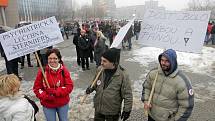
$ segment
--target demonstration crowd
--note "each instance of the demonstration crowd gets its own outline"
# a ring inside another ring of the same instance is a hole
[[[80,26],[77,24],[78,27],[73,39],[73,42],[76,47],[77,57],[77,64],[82,67],[82,70],[89,70],[89,62],[95,61],[97,68],[93,83],[86,88],[86,96],[94,91],[96,92],[93,100],[95,110],[94,121],[117,121],[120,119],[126,121],[130,116],[132,109],[133,99],[131,81],[125,68],[120,65],[120,49],[114,48],[109,48],[105,41],[109,41],[111,45],[119,29],[119,23],[104,22],[100,22],[92,25],[85,23]],[[169,49],[159,55],[158,58],[159,66],[153,69],[147,74],[145,82],[143,84],[141,99],[144,105],[144,109],[148,117],[148,121],[186,121],[191,114],[194,106],[194,93],[189,79],[178,67],[176,51]],[[72,91],[74,87],[69,71],[62,60],[62,56],[59,50],[55,48],[49,47],[39,51],[43,68],[39,69],[36,76],[33,87],[33,91],[43,107],[44,114],[47,121],[56,121],[58,114],[59,121],[68,121],[69,103],[70,99],[69,95]],[[7,61],[6,57],[3,52],[2,55],[5,59],[8,74],[0,76],[0,121],[32,121],[36,120],[35,116],[38,111],[38,108],[36,104],[19,90],[21,81],[18,74],[18,60]],[[131,38],[134,34],[138,40],[141,24],[135,20],[134,26],[129,29],[123,41],[122,47],[126,47],[123,43],[128,42],[128,50],[132,49]],[[27,63],[30,68],[32,63]],[[1,33],[6,32],[1,29]],[[63,31],[61,31],[63,36],[64,36]]]

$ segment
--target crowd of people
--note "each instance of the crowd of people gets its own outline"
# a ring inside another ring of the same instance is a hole
[[[101,22],[102,23],[94,23],[91,27],[87,22],[78,27],[73,39],[73,42],[76,47],[77,59],[77,64],[81,67],[83,71],[90,69],[89,64],[95,61],[97,69],[94,79],[95,79],[95,83],[91,83],[84,93],[89,94],[95,91],[94,99],[93,99],[95,111],[94,121],[118,121],[121,117],[121,121],[125,121],[129,118],[132,111],[133,100],[132,89],[132,83],[125,68],[120,65],[120,57],[121,49],[113,48],[109,48],[105,41],[109,40],[111,45],[118,31],[117,27],[118,23],[113,24],[109,22],[105,23]],[[177,62],[177,56],[175,50],[169,49],[158,55],[158,68],[152,69],[148,74],[142,86],[143,86],[142,95],[140,95],[142,101],[144,105],[144,109],[149,112],[148,121],[187,121],[191,114],[194,106],[194,93],[189,79],[179,68]],[[70,73],[63,61],[60,51],[55,48],[49,47],[39,51],[43,68],[38,69],[32,90],[40,101],[45,117],[47,121],[56,121],[58,116],[59,121],[68,121],[69,105],[70,99],[69,95],[72,93],[74,86]],[[15,120],[20,121],[35,121],[35,107],[25,97],[20,90],[20,84],[21,82],[17,70],[10,72],[9,68],[7,67],[8,74],[0,76],[0,120],[11,121]],[[131,37],[135,35],[137,40],[138,40],[141,25],[139,22],[135,22],[133,26],[129,29],[123,41],[122,48],[127,40],[128,44],[128,49],[132,49]],[[7,66],[7,59],[5,55],[6,65]],[[150,95],[152,91],[153,96]],[[154,83],[156,79],[156,85]]]
[[[113,42],[113,41],[119,30],[119,29],[127,23],[127,21],[116,22],[108,21],[95,22],[97,21],[89,23],[88,22],[82,23],[81,27],[77,28],[77,33],[74,35],[73,42],[76,47],[77,59],[77,64],[82,66],[82,70],[89,70],[89,58],[91,63],[96,62],[96,66],[99,67],[101,63],[101,57],[102,53],[110,47]],[[135,21],[133,26],[130,27],[128,32],[126,34],[122,42],[122,49],[126,49],[127,46],[130,51],[132,47],[132,39],[131,39],[134,35],[136,36],[136,40],[138,40],[139,35],[141,26],[141,22]]]

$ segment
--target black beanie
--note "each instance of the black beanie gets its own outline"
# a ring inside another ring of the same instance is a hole
[[[120,49],[112,48],[109,49],[102,54],[102,58],[103,57],[108,60],[112,63],[117,64],[119,64],[120,58]]]

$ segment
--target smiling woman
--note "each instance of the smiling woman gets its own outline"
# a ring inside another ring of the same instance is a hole
[[[43,78],[41,70],[39,70],[33,87],[34,92],[36,95],[40,100],[42,107],[43,105],[43,110],[47,121],[56,121],[56,114],[57,112],[60,121],[68,121],[68,117],[69,103],[70,100],[69,95],[72,92],[73,88],[73,82],[70,76],[70,73],[63,63],[61,54],[59,50],[57,49],[51,49],[47,51],[46,55],[48,59],[48,65],[45,66],[45,76],[47,80],[48,84],[46,86],[46,84],[43,80],[45,79]],[[49,83],[50,88],[47,86]]]

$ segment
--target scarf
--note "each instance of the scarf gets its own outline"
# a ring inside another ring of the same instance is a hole
[[[51,66],[51,65],[48,64],[48,65],[52,70],[57,71],[61,66],[61,64],[58,64],[58,66],[56,68]]]

